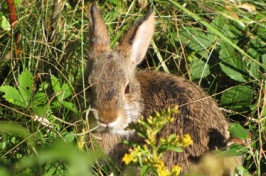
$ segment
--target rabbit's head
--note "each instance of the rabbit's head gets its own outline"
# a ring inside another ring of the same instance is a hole
[[[98,131],[122,135],[126,135],[130,133],[129,131],[125,130],[129,123],[136,121],[141,115],[143,109],[143,105],[141,95],[140,85],[135,76],[135,68],[143,59],[147,50],[154,31],[155,21],[154,16],[154,12],[150,13],[140,21],[130,28],[130,29],[121,39],[119,43],[114,50],[111,50],[107,28],[96,5],[93,4],[90,11],[90,48],[88,65],[89,69],[88,74],[88,79],[91,90],[91,96],[90,94],[92,108],[95,109],[94,114],[94,118],[96,119],[98,127]]]

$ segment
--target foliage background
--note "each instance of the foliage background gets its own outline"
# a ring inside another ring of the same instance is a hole
[[[47,1],[27,0],[15,1],[18,19],[16,25],[10,24],[5,0],[0,0],[0,89],[1,93],[0,104],[0,175],[6,175],[59,174],[88,173],[93,172],[86,166],[91,164],[97,156],[91,154],[91,149],[86,148],[83,134],[77,132],[77,124],[81,118],[81,110],[82,103],[77,101],[75,87],[79,79],[86,80],[82,75],[87,56],[88,10],[91,2],[82,0]],[[254,1],[246,0],[238,1],[230,0],[198,1],[184,0],[180,1],[152,0],[140,0],[126,1],[109,0],[97,2],[108,27],[112,46],[114,46],[119,39],[134,22],[152,9],[156,10],[156,31],[152,41],[145,61],[139,67],[143,69],[154,69],[178,75],[197,83],[216,99],[225,112],[229,121],[239,124],[248,130],[252,135],[250,143],[245,143],[249,151],[245,155],[244,166],[249,173],[259,175],[266,172],[265,140],[266,122],[265,72],[266,66],[266,3],[262,0]],[[68,143],[55,142],[59,139]],[[64,155],[71,152],[75,154],[69,156]],[[81,160],[83,165],[76,162]]]

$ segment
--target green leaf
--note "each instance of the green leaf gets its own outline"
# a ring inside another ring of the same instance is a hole
[[[245,62],[244,62],[246,66],[249,73],[249,75],[251,78],[255,78],[260,79],[259,76],[259,71],[260,73],[259,66],[260,68],[259,64],[258,64],[254,62],[250,62],[249,60],[245,60]],[[257,51],[256,49],[250,48],[249,48],[247,52],[254,58],[260,58],[261,56]]]
[[[235,175],[239,175],[250,176],[252,175],[246,170],[248,169],[243,166],[242,165],[238,166],[235,172],[237,172],[233,174]]]
[[[169,151],[170,150],[171,150],[175,152],[183,152],[184,151],[181,147],[173,146],[169,146],[167,147]]]
[[[231,24],[229,27],[228,23],[228,19],[227,19],[224,17],[220,15],[217,15],[214,19],[211,24],[216,29],[231,40],[231,39],[235,39],[236,37],[236,36],[231,30],[233,26]],[[211,28],[208,28],[208,32],[213,32],[209,29]]]
[[[238,144],[234,143],[232,144],[231,144],[228,150],[222,151],[223,152],[217,154],[228,157],[233,156],[241,156],[248,152],[248,148]]]
[[[63,99],[65,99],[72,95],[72,91],[67,83],[65,83],[64,85],[63,83],[62,90],[64,93]]]
[[[6,31],[10,31],[11,30],[11,26],[10,26],[9,22],[3,14],[1,17],[0,15],[1,21],[0,19],[1,24],[1,28],[2,28]]]
[[[34,106],[33,105],[32,110],[34,114],[35,115],[36,115],[40,117],[45,117],[49,116],[50,113],[52,113],[48,106]]]
[[[194,56],[190,65],[190,72],[193,80],[196,79],[202,78],[208,76],[210,73],[209,65],[202,60],[201,60]]]
[[[244,82],[246,81],[245,76],[248,76],[248,74],[245,69],[242,61],[241,56],[238,52],[235,51],[233,47],[232,47],[228,44],[224,42],[221,42],[222,46],[220,52],[219,51],[220,57],[220,58],[222,61],[221,63],[220,61],[220,66],[223,72],[232,79],[240,82]]]
[[[241,126],[240,124],[236,123],[231,123],[230,126],[229,130],[230,134],[230,137],[233,138],[238,138],[243,140],[248,139],[248,131]]]
[[[239,86],[231,88],[223,93],[221,97],[221,102],[220,102],[222,105],[234,110],[239,109],[240,109],[246,106],[250,106],[251,104],[252,99],[253,95],[253,91],[250,87],[246,86]]]
[[[141,167],[141,175],[147,175],[148,171],[149,173],[150,167],[149,165],[145,165]]]
[[[69,142],[73,142],[73,141],[75,138],[75,134],[72,132],[68,133],[65,137],[66,141]]]
[[[51,77],[51,81],[54,92],[57,93],[61,91],[61,86],[59,81],[56,77],[52,75]]]
[[[26,105],[25,104],[26,108],[30,103],[32,98],[33,90],[33,77],[30,71],[29,70],[25,70],[25,71],[21,73],[18,77],[18,85],[19,83],[18,88],[19,92],[23,100]]]
[[[208,48],[212,46],[215,41],[216,38],[215,35],[210,34],[208,35],[206,34],[201,30],[197,28],[195,28],[187,27],[187,28],[179,30],[179,36],[178,38],[176,33],[173,33],[171,34],[173,38],[177,41],[181,40],[180,41],[180,42],[188,44],[189,48],[194,51],[199,55],[204,58],[207,58],[209,54]]]
[[[41,92],[39,92],[35,94],[32,101],[32,106],[36,106],[46,104],[47,102],[46,94]]]
[[[77,113],[78,111],[75,105],[76,104],[74,104],[71,102],[62,101],[63,106],[72,111],[73,112]]]
[[[181,147],[175,146],[168,144],[164,144],[160,146],[159,147],[157,153],[161,154],[162,153],[168,150],[171,150],[175,152],[183,152],[184,151]]]
[[[52,85],[53,89],[56,94],[57,99],[61,102],[65,99],[69,97],[71,94],[72,96],[72,91],[69,86],[69,85],[65,83],[65,84],[62,85],[62,88],[59,81],[56,77],[52,75],[51,79],[52,83]]]
[[[24,101],[21,96],[17,89],[13,88],[15,87],[7,86],[1,86],[0,89],[0,91],[5,93],[5,95],[3,95],[3,98],[10,103],[11,103],[18,106],[26,107],[26,103],[25,105]]]

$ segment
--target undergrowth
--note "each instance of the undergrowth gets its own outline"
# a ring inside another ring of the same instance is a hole
[[[80,132],[79,125],[83,115],[81,111],[81,106],[89,106],[79,101],[76,96],[81,93],[76,91],[75,87],[78,80],[87,81],[83,76],[87,54],[88,30],[89,21],[87,17],[90,3],[82,0],[55,1],[19,0],[15,1],[17,16],[17,21],[10,23],[10,18],[6,1],[2,0],[0,4],[0,140],[0,175],[59,175],[98,174],[92,167],[99,155],[86,145],[86,132]],[[266,139],[266,100],[265,96],[266,86],[266,36],[266,4],[263,0],[253,1],[228,1],[224,0],[206,1],[191,1],[187,0],[179,1],[148,0],[138,1],[119,1],[109,0],[97,2],[108,28],[112,47],[134,22],[152,9],[156,11],[156,30],[145,60],[139,67],[143,69],[154,69],[182,76],[200,85],[217,101],[226,114],[234,129],[232,133],[241,140],[241,144],[245,148],[243,172],[256,175],[261,175],[266,172],[266,156],[265,151]],[[243,135],[242,130],[250,132]]]

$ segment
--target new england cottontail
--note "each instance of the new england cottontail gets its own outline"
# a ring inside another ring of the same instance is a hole
[[[164,128],[160,133],[158,138],[168,136],[174,133],[181,136],[189,133],[194,143],[182,153],[166,152],[163,159],[169,167],[177,164],[181,166],[185,172],[193,162],[196,162],[201,155],[210,150],[225,146],[225,141],[229,138],[228,127],[228,122],[214,100],[210,97],[197,85],[183,78],[168,74],[154,71],[136,71],[136,67],[143,59],[147,50],[153,34],[155,26],[155,13],[151,12],[130,28],[128,32],[122,37],[119,43],[114,49],[110,49],[110,43],[107,28],[96,5],[92,4],[90,11],[90,38],[89,55],[87,72],[85,78],[87,81],[86,86],[90,87],[90,91],[86,91],[86,96],[90,98],[89,103],[94,110],[93,117],[90,117],[90,123],[96,125],[97,129],[93,131],[94,135],[98,137],[98,142],[102,149],[115,161],[120,162],[123,155],[128,151],[128,147],[120,142],[126,139],[142,142],[133,131],[125,129],[129,123],[135,122],[141,117],[147,117],[152,114],[163,109],[177,105],[179,106],[179,113],[175,115],[175,120]]]

